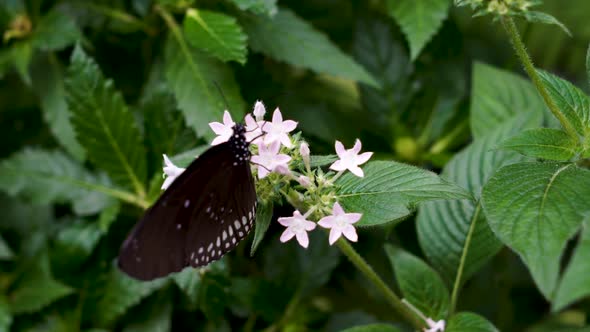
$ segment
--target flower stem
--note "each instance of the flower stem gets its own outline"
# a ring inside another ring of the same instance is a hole
[[[554,116],[556,117],[568,135],[576,140],[579,139],[576,131],[572,125],[562,113],[557,106],[554,100],[550,96],[545,86],[537,73],[530,57],[526,50],[514,21],[510,16],[503,16],[501,20],[502,24],[508,35],[516,53],[519,59],[523,65],[525,70],[543,99],[545,103]]]
[[[381,292],[385,297],[389,304],[416,329],[421,330],[425,325],[421,318],[404,304],[400,299],[377,274],[373,269],[354,249],[347,240],[340,238],[336,243],[339,248],[348,258]]]

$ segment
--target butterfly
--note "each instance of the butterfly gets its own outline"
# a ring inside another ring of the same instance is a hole
[[[184,172],[180,174],[134,227],[122,245],[118,260],[118,267],[130,276],[140,280],[150,280],[180,271],[188,266],[201,267],[219,259],[238,245],[252,229],[256,215],[257,201],[253,177],[250,168],[250,154],[245,127],[241,124],[235,124],[232,129],[233,134],[228,141],[211,147],[189,165]]]

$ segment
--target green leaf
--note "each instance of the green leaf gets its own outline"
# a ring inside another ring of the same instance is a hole
[[[142,144],[142,138],[132,113],[128,110],[121,94],[115,90],[113,81],[105,79],[94,61],[85,54],[81,47],[77,46],[72,55],[66,83],[67,102],[72,114],[72,122],[76,131],[79,141],[88,153],[89,159],[99,167],[105,170],[115,182],[134,189],[138,195],[145,196],[146,167],[145,150]]]
[[[45,51],[49,51],[60,50],[75,43],[80,38],[81,34],[73,18],[55,9],[49,12],[39,20],[33,32],[33,46]]]
[[[567,35],[571,37],[571,33],[567,27],[561,22],[553,16],[543,12],[527,10],[522,14],[528,21],[546,24],[555,25],[562,29]]]
[[[445,330],[445,332],[499,332],[499,330],[491,323],[483,317],[478,315],[474,313],[466,312],[460,312],[455,315],[449,320]]]
[[[331,42],[323,32],[319,31],[288,9],[283,8],[272,18],[261,16],[244,18],[241,22],[248,36],[250,47],[256,51],[278,60],[283,61],[291,65],[307,68],[319,73],[325,73],[362,82],[375,87],[379,87],[379,83],[363,68]]]
[[[123,332],[156,332],[171,331],[172,315],[172,311],[173,305],[170,292],[163,291],[150,298],[146,302],[142,303],[140,312],[134,312],[132,323],[126,326],[123,330]]]
[[[382,89],[364,85],[360,85],[361,98],[367,112],[371,112],[375,124],[382,126],[391,124],[391,115],[401,112],[405,104],[411,97],[409,77],[413,70],[413,66],[406,51],[394,32],[394,28],[390,22],[382,19],[368,18],[359,21],[356,26],[353,46],[355,58],[362,65],[381,83]]]
[[[165,60],[165,71],[168,82],[176,97],[179,107],[184,115],[187,125],[193,128],[198,135],[211,139],[215,136],[207,124],[214,121],[221,121],[223,111],[229,107],[235,121],[241,121],[244,113],[245,105],[240,94],[238,86],[229,67],[217,60],[211,58],[199,51],[188,47],[184,48],[179,46],[177,39],[169,38],[166,43]]]
[[[358,212],[363,214],[362,219],[355,225],[362,226],[374,226],[403,218],[409,215],[418,203],[430,200],[447,199],[471,199],[471,195],[464,189],[442,179],[434,173],[412,166],[390,161],[375,161],[367,163],[364,167],[365,177],[360,178],[347,171],[336,183],[340,188],[337,195],[339,201],[347,212]]]
[[[587,272],[590,271],[590,225],[587,221],[581,233],[580,239],[576,248],[574,254],[565,271],[557,289],[552,305],[552,311],[556,312],[564,308],[570,304],[589,295],[590,295],[590,274]]]
[[[172,278],[174,282],[180,289],[184,294],[189,302],[190,306],[196,308],[198,299],[201,282],[201,271],[197,269],[188,268],[172,275]]]
[[[586,198],[590,196],[590,171],[578,168],[573,164],[547,163],[519,163],[503,167],[495,173],[483,189],[482,203],[491,228],[501,241],[519,254],[530,271],[535,282],[543,295],[548,299],[553,299],[559,271],[560,258],[567,242],[579,228],[584,212],[590,210],[590,206]]]
[[[190,45],[203,51],[225,62],[231,61],[235,61],[243,65],[246,61],[247,50],[246,48],[247,37],[240,26],[233,17],[219,13],[205,10],[189,9],[187,12],[183,23],[185,36]]]
[[[395,273],[396,280],[404,297],[408,301],[426,316],[436,320],[443,319],[447,316],[449,307],[449,293],[445,285],[439,275],[430,267],[420,259],[400,249],[390,245],[386,245],[385,250]]]
[[[545,71],[541,70],[536,70],[546,87],[549,94],[555,102],[556,105],[568,121],[578,133],[588,139],[590,138],[590,100],[587,95],[578,88],[569,82]]]
[[[385,324],[368,324],[370,325],[357,326],[340,331],[342,332],[398,332],[402,331],[393,326]]]
[[[104,276],[98,285],[92,286],[93,292],[86,300],[86,304],[84,307],[85,313],[95,322],[96,326],[107,326],[131,307],[137,304],[144,298],[151,294],[162,287],[167,281],[166,277],[147,282],[139,281],[129,277],[113,266],[109,273]]]
[[[531,123],[538,123],[543,115],[543,111],[546,107],[532,84],[519,76],[506,71],[497,69],[488,65],[481,63],[475,63],[473,71],[472,96],[470,109],[471,115],[470,119],[473,136],[477,138],[484,136],[506,121],[518,114],[531,113]]]
[[[448,13],[449,0],[388,0],[388,13],[397,21],[405,35],[409,43],[411,54],[411,59],[414,60],[420,53],[423,48],[440,28]]]
[[[33,80],[33,89],[40,99],[44,119],[56,140],[77,160],[85,160],[85,152],[82,146],[78,142],[75,135],[74,129],[70,120],[71,114],[66,103],[66,97],[64,85],[62,69],[54,56],[51,55],[33,64],[31,71]]]
[[[75,212],[81,215],[95,214],[113,201],[103,194],[93,190],[108,189],[106,179],[94,175],[83,169],[81,165],[71,159],[63,153],[58,151],[53,152],[35,149],[26,149],[0,162],[0,189],[12,196],[22,196],[37,204],[63,203],[67,202],[72,204]]]
[[[586,73],[589,86],[590,86],[590,44],[589,46],[586,55],[586,64],[585,62],[586,69]]]
[[[10,260],[14,257],[14,253],[13,252],[3,238],[0,235],[0,260]]]
[[[31,42],[27,41],[19,41],[11,46],[12,59],[15,67],[19,75],[25,84],[29,86],[32,84],[31,78],[29,72],[29,66],[32,58],[33,52],[33,48]]]
[[[277,0],[231,0],[239,9],[243,10],[247,10],[257,14],[265,15],[271,17],[275,15],[278,11],[277,4]]]
[[[261,242],[267,230],[270,225],[271,219],[273,215],[273,211],[274,207],[272,202],[265,204],[259,202],[257,209],[256,215],[255,230],[254,239],[251,248],[250,255],[253,256]]]
[[[337,160],[339,158],[335,155],[311,155],[310,158],[310,166],[312,169],[315,168],[325,166],[329,164],[331,164]]]
[[[27,271],[23,274],[23,278],[17,281],[13,291],[8,294],[10,309],[13,314],[30,313],[37,311],[55,301],[72,293],[73,291],[71,288],[53,279],[50,271],[48,259],[46,255],[41,255]]]
[[[546,128],[538,128],[524,131],[516,135],[501,143],[499,147],[516,151],[526,156],[543,159],[559,161],[568,161],[579,153],[578,143],[562,130]]]
[[[480,205],[477,201],[467,200],[444,200],[446,201],[426,202],[420,206],[416,226],[420,245],[427,258],[449,284],[454,284],[462,256],[465,254],[461,283],[467,280],[498,252],[502,245],[492,232],[488,225]],[[526,123],[526,117],[522,116],[506,122],[484,136],[477,139],[469,146],[457,154],[448,162],[443,171],[442,176],[471,191],[475,197],[479,200],[481,189],[493,172],[502,166],[520,161],[524,158],[513,152],[493,149],[497,143],[518,132]],[[466,242],[469,238],[469,244],[468,248]]]

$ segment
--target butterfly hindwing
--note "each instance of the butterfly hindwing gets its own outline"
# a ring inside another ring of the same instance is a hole
[[[256,207],[256,194],[248,160],[247,144],[242,136],[235,136],[238,142],[234,139],[211,148],[193,162],[169,187],[136,225],[122,246],[119,258],[119,267],[131,276],[143,280],[149,280],[179,271],[189,265],[196,267],[205,265],[219,258],[232,249],[252,230]],[[240,229],[235,224],[236,220],[240,221]]]

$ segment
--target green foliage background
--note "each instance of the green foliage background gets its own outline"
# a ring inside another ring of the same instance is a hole
[[[456,314],[448,323],[448,331],[583,331],[590,316],[588,251],[590,235],[586,226],[578,237],[579,223],[573,223],[549,245],[547,256],[535,257],[530,242],[509,238],[505,230],[505,184],[533,188],[536,183],[510,180],[520,171],[525,176],[532,168],[549,177],[560,164],[528,164],[525,156],[560,161],[570,160],[577,151],[558,148],[571,143],[563,132],[549,133],[557,124],[524,74],[499,23],[487,17],[472,18],[469,10],[453,8],[451,0],[317,1],[230,0],[220,1],[160,0],[4,0],[0,2],[0,26],[4,37],[0,53],[0,248],[0,331],[339,331],[409,331],[385,300],[319,231],[312,234],[309,250],[277,241],[282,228],[272,219],[265,238],[256,238],[256,253],[250,256],[252,238],[205,272],[189,269],[168,278],[141,284],[116,270],[115,261],[122,240],[143,211],[160,193],[162,154],[173,155],[175,161],[185,164],[213,138],[207,122],[219,121],[226,106],[236,119],[250,111],[257,99],[265,102],[268,112],[279,106],[285,117],[296,120],[315,155],[331,155],[336,138],[349,146],[360,137],[365,151],[375,151],[375,159],[403,162],[442,174],[443,178],[470,191],[477,201],[445,194],[438,177],[430,172],[423,191],[391,181],[376,184],[388,190],[371,211],[361,199],[347,198],[341,203],[350,210],[365,209],[373,222],[366,223],[355,246],[387,283],[431,317],[446,317],[455,279],[462,287]],[[572,33],[571,37],[554,26],[519,22],[524,40],[538,67],[570,80],[579,90],[541,71],[557,99],[574,90],[570,97],[588,107],[586,53],[590,32],[587,24],[590,2],[583,0],[547,0],[540,9],[560,19]],[[580,197],[587,197],[588,170],[572,169],[558,185]],[[259,219],[290,214],[289,206],[267,206],[259,211]],[[587,205],[576,201],[561,215],[577,222]],[[464,243],[473,234],[462,276],[456,276]],[[351,176],[342,177],[343,194],[362,188]],[[543,139],[556,148],[530,150],[531,141]],[[364,169],[369,176],[381,170],[379,161]],[[579,120],[580,135],[587,133],[587,118]],[[568,206],[567,196],[552,200],[559,206]],[[400,165],[398,171],[405,175],[416,170]],[[436,196],[449,200],[422,203]],[[560,100],[565,114],[569,100]],[[534,208],[523,203],[522,213]]]

